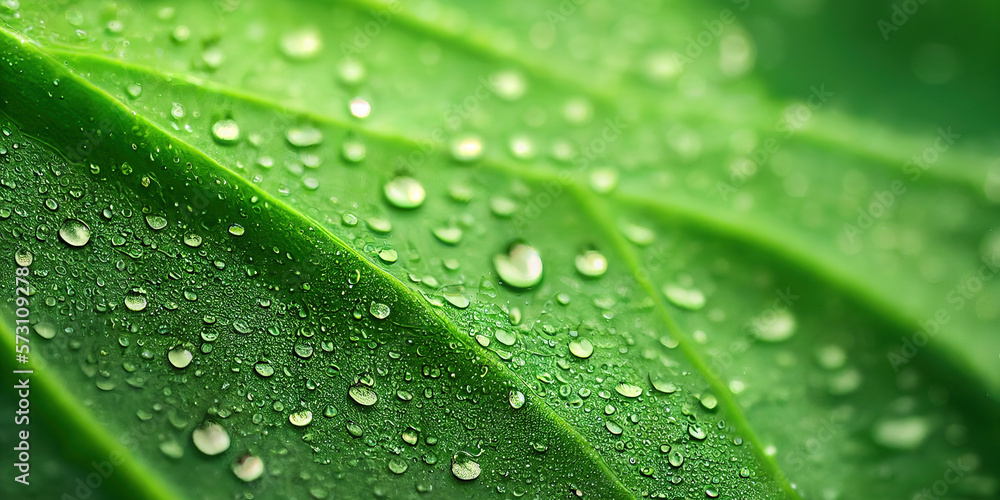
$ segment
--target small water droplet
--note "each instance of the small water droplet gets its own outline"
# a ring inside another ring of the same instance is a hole
[[[402,176],[393,179],[385,184],[384,189],[385,196],[392,205],[398,208],[409,209],[419,207],[424,201],[426,194],[422,185],[416,180],[410,177]]]
[[[494,335],[497,341],[507,346],[513,346],[517,339],[516,333],[503,329],[499,329],[495,331]]]
[[[323,138],[322,132],[314,127],[307,126],[298,126],[290,128],[286,133],[286,140],[293,146],[301,148],[309,147],[317,145],[321,143]]]
[[[59,228],[59,235],[63,242],[71,246],[78,247],[84,246],[89,242],[91,235],[89,226],[82,221],[77,219],[66,219]]]
[[[166,218],[157,215],[147,214],[145,217],[147,224],[151,229],[156,230],[160,230],[167,226],[168,222]]]
[[[496,94],[503,99],[510,101],[516,100],[523,96],[527,88],[527,82],[523,74],[515,70],[504,70],[491,74],[491,86]]]
[[[615,386],[616,392],[625,397],[632,398],[636,398],[642,394],[642,389],[638,386],[622,382]]]
[[[668,457],[668,461],[671,466],[676,467],[680,467],[684,462],[684,457],[682,453],[678,450],[674,450],[669,453]]]
[[[408,465],[406,461],[399,457],[392,457],[388,462],[388,467],[391,472],[395,474],[401,474],[405,473],[408,469]]]
[[[618,171],[613,168],[607,167],[605,168],[598,168],[591,172],[590,177],[590,184],[592,189],[599,194],[606,194],[611,192],[617,187],[619,178]]]
[[[22,247],[17,250],[15,254],[15,261],[17,265],[22,267],[26,267],[31,265],[33,261],[33,256],[31,252],[27,249]]]
[[[919,416],[910,416],[895,418],[885,418],[876,422],[872,429],[872,435],[875,442],[888,448],[899,450],[915,450],[922,444],[930,432],[931,427],[927,418]]]
[[[254,369],[257,374],[263,377],[269,377],[273,375],[275,371],[272,365],[265,361],[255,363]]]
[[[282,53],[291,60],[307,60],[317,55],[322,48],[322,40],[318,31],[314,27],[286,33],[280,40],[280,48]]]
[[[433,229],[434,236],[440,241],[447,244],[454,245],[458,244],[463,236],[463,232],[461,228],[453,226],[447,226],[443,227],[440,227]]]
[[[216,455],[221,453],[228,449],[230,445],[230,439],[226,430],[217,423],[208,421],[198,428],[193,431],[192,436],[193,444],[203,453],[207,455]]]
[[[706,439],[707,435],[700,425],[696,423],[690,423],[687,428],[688,434],[693,438],[697,440],[702,440]]]
[[[494,268],[504,283],[515,288],[526,289],[536,285],[542,280],[543,266],[539,252],[530,246],[522,243],[517,243],[510,247],[507,254],[496,254],[493,258]]]
[[[202,243],[202,237],[198,235],[194,234],[186,234],[183,238],[184,243],[188,246],[194,248],[199,247]]]
[[[608,420],[605,424],[606,429],[614,435],[621,435],[623,432],[623,428],[618,424],[612,420]]]
[[[482,140],[479,136],[471,135],[466,135],[459,137],[452,141],[450,150],[453,158],[457,161],[462,162],[471,162],[481,157],[483,152],[483,145]]]
[[[245,233],[245,229],[239,224],[233,224],[229,225],[228,231],[230,235],[238,237],[243,235]]]
[[[793,336],[796,331],[796,321],[794,316],[786,309],[779,309],[777,310],[769,310],[767,313],[754,318],[751,324],[756,335],[760,340],[768,342],[780,342],[788,339]]]

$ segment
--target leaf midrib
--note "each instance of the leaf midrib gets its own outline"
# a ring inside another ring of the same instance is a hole
[[[180,139],[138,114],[130,113],[126,105],[79,75],[71,74],[71,78],[99,98],[109,101],[109,105],[132,120],[142,122],[147,127],[171,139],[194,155],[221,174],[230,177],[226,180],[242,188],[259,194],[262,202],[269,203],[290,215],[299,219],[306,225],[314,226],[335,245],[366,265],[377,275],[388,282],[402,296],[416,303],[431,317],[437,319],[441,327],[472,351],[480,353],[483,362],[524,387],[529,387],[519,376],[489,353],[481,352],[482,348],[467,335],[462,335],[453,321],[428,303],[410,289],[401,281],[387,271],[373,264],[359,252],[332,233],[322,224],[290,207],[270,193],[255,186],[241,176],[222,165],[195,147]],[[623,485],[618,477],[580,432],[551,408],[547,402],[526,392],[537,404],[533,405],[560,428],[566,431],[579,448],[592,460],[618,490],[617,497],[635,499],[635,494]],[[39,47],[33,46],[27,50],[35,51],[60,70],[65,71],[56,60]],[[7,36],[20,42],[27,39],[0,26],[0,36]],[[160,481],[139,482],[151,488]],[[86,419],[89,428],[94,428],[94,418]],[[150,478],[159,478],[151,473]]]

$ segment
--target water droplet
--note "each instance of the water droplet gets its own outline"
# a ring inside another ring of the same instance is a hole
[[[507,346],[512,346],[516,342],[517,338],[516,333],[501,329],[495,331],[494,335],[497,341]]]
[[[787,309],[779,309],[777,310],[769,310],[768,313],[757,317],[752,320],[752,326],[756,335],[760,340],[768,342],[781,342],[793,336],[796,330],[796,322],[794,317]]]
[[[378,400],[378,396],[372,388],[359,383],[350,387],[349,391],[349,395],[354,402],[362,406],[373,406]]]
[[[508,145],[511,155],[515,158],[522,160],[529,160],[535,157],[537,153],[535,144],[529,137],[522,135],[514,135],[509,141]]]
[[[338,66],[338,75],[341,81],[348,85],[356,85],[362,82],[366,77],[367,73],[365,67],[357,60],[348,58],[343,60]]]
[[[916,416],[894,418],[885,418],[875,423],[872,430],[872,435],[875,442],[888,448],[900,450],[915,450],[922,444],[930,432],[930,424],[927,418]]]
[[[321,143],[323,138],[322,132],[318,129],[307,125],[305,126],[299,126],[290,128],[286,133],[286,140],[293,146],[303,148],[317,145]]]
[[[378,255],[381,260],[386,263],[390,264],[395,263],[398,259],[398,254],[396,250],[390,248],[386,248],[379,251]]]
[[[307,410],[303,410],[298,412],[290,414],[289,417],[289,422],[293,425],[297,427],[303,427],[308,425],[312,420],[313,416],[311,411]]]
[[[213,138],[218,144],[225,145],[231,145],[237,143],[240,137],[240,129],[238,123],[231,119],[225,119],[214,122],[211,129]]]
[[[233,466],[233,473],[241,480],[245,482],[250,482],[262,477],[264,470],[264,465],[261,459],[255,456],[247,455],[236,462]]]
[[[198,428],[193,431],[192,436],[193,444],[203,453],[207,455],[216,455],[221,453],[228,449],[230,445],[230,439],[226,430],[217,423],[208,421]]]
[[[66,219],[62,224],[59,230],[59,235],[63,242],[74,247],[81,247],[85,245],[89,242],[91,234],[90,229],[84,222],[77,219]]]
[[[322,41],[319,33],[316,29],[310,28],[300,30],[287,33],[283,35],[280,41],[280,49],[283,54],[290,59],[295,60],[306,60],[316,56],[322,48]]]
[[[596,193],[603,194],[609,193],[617,187],[619,178],[618,171],[613,168],[605,167],[607,168],[598,168],[591,172],[590,177],[590,183],[591,187]]]
[[[834,345],[825,345],[816,349],[816,359],[821,367],[828,370],[835,370],[843,367],[846,362],[847,356],[846,352],[841,347]]]
[[[663,292],[668,300],[674,305],[680,308],[692,311],[697,311],[704,307],[706,299],[703,293],[699,289],[686,288],[672,284],[668,284],[663,287]]]
[[[41,323],[36,324],[34,331],[41,337],[46,339],[50,339],[54,337],[56,332],[55,328],[51,325],[47,323],[43,323],[39,322]]]
[[[615,388],[617,392],[621,395],[625,397],[632,398],[636,398],[642,394],[642,389],[638,386],[626,383],[619,383]]]
[[[456,161],[463,162],[471,162],[481,157],[483,152],[483,144],[480,137],[473,135],[466,135],[459,137],[452,141],[451,146],[451,152],[452,156]]]
[[[406,472],[408,468],[408,465],[406,461],[399,457],[392,457],[388,462],[388,466],[389,470],[395,474],[402,474]]]
[[[346,421],[345,426],[351,436],[355,438],[359,438],[363,436],[363,431],[362,427],[353,421]]]
[[[458,244],[463,236],[463,232],[461,228],[453,226],[446,226],[444,227],[440,227],[433,229],[433,233],[436,238],[442,242],[447,244],[454,245]]]
[[[744,478],[746,478],[750,477],[751,473],[750,469],[746,467],[742,467],[739,472],[739,475]]]
[[[263,377],[269,377],[273,375],[275,371],[272,365],[267,362],[263,361],[255,364],[254,369],[257,374]]]
[[[373,301],[370,305],[369,311],[372,316],[378,319],[385,319],[389,315],[391,311],[389,306],[385,304]]]
[[[401,436],[403,441],[411,446],[415,446],[417,443],[419,438],[419,434],[418,430],[412,427],[408,427],[407,429],[402,432]]]
[[[140,288],[134,288],[125,295],[124,300],[125,305],[129,310],[138,312],[144,310],[147,305],[146,292]]]
[[[168,222],[166,218],[157,215],[147,214],[145,217],[147,224],[151,229],[156,230],[160,230],[167,226]]]
[[[509,402],[512,408],[519,409],[523,407],[526,401],[525,395],[520,391],[514,390],[509,391]]]
[[[543,274],[543,265],[539,253],[531,246],[521,243],[516,243],[508,250],[508,254],[498,254],[493,257],[494,268],[504,283],[511,287],[524,289],[532,287],[540,282]]]
[[[17,250],[15,254],[15,261],[17,265],[22,267],[26,267],[31,265],[33,261],[33,256],[31,252],[27,249],[22,247]]]
[[[183,238],[184,243],[188,246],[194,248],[199,247],[202,243],[202,237],[198,235],[194,234],[186,234]]]
[[[513,101],[518,99],[523,96],[527,88],[527,82],[524,76],[519,71],[513,70],[504,70],[491,75],[491,85],[495,93],[500,97],[509,101]]]
[[[352,163],[357,163],[362,161],[366,158],[367,150],[365,144],[358,136],[349,136],[342,145],[342,155],[345,160]]]
[[[614,435],[621,435],[623,432],[623,428],[618,424],[612,420],[608,420],[605,424],[606,429]]]
[[[593,354],[594,348],[593,344],[588,339],[575,339],[569,343],[569,349],[572,354],[577,357],[583,359],[589,358]]]
[[[128,95],[132,98],[137,98],[141,95],[142,91],[142,87],[140,83],[131,83],[126,86],[126,91]]]
[[[190,364],[193,358],[191,351],[180,346],[178,346],[168,351],[168,360],[176,369],[184,369]]]
[[[711,498],[718,498],[719,496],[719,492],[718,488],[711,486],[707,487],[706,487],[705,491],[706,497]]]
[[[359,118],[367,118],[370,114],[371,110],[371,106],[369,102],[361,98],[354,98],[349,103],[349,109],[352,116]]]
[[[654,241],[655,235],[651,229],[633,224],[627,223],[622,225],[622,231],[625,237],[631,242],[637,245],[644,246],[651,244]]]
[[[605,256],[599,252],[594,250],[590,250],[584,252],[576,257],[575,262],[577,271],[582,275],[588,277],[599,277],[605,274],[607,270],[608,262]]]
[[[237,237],[241,236],[245,233],[245,229],[241,225],[233,223],[228,229],[229,234]]]
[[[451,469],[454,476],[459,479],[467,481],[476,479],[480,475],[481,471],[480,465],[474,461],[472,455],[464,451],[460,451],[452,456]]]
[[[683,464],[684,460],[683,454],[678,450],[674,450],[669,453],[668,457],[668,461],[671,466],[675,467],[679,467]]]
[[[696,423],[690,423],[687,428],[688,434],[693,438],[697,440],[702,440],[706,439],[707,435],[700,425]]]
[[[710,393],[705,393],[700,399],[701,404],[708,410],[714,410],[717,406],[718,402],[717,397]]]
[[[410,177],[402,176],[393,179],[385,184],[384,189],[385,196],[392,205],[398,208],[409,209],[419,207],[424,201],[426,194],[422,185],[416,180]]]

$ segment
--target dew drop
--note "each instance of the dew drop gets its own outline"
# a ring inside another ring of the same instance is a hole
[[[592,278],[599,277],[605,274],[607,270],[608,262],[605,256],[599,252],[594,250],[590,250],[584,252],[576,257],[575,262],[577,271],[583,276]]]
[[[370,114],[371,110],[371,106],[369,102],[361,98],[354,98],[349,103],[349,110],[352,116],[359,118],[367,118]]]
[[[192,352],[185,348],[179,346],[168,351],[168,359],[172,366],[178,369],[184,369],[190,364],[193,358]]]
[[[530,246],[522,243],[517,243],[510,247],[507,254],[496,254],[493,258],[494,267],[503,282],[509,286],[521,289],[526,289],[536,285],[542,280],[543,266],[539,252]]]
[[[77,219],[66,219],[59,228],[59,235],[63,242],[71,246],[78,247],[85,246],[89,241],[91,236],[90,229],[85,223]]]
[[[261,477],[264,471],[264,465],[261,459],[255,456],[247,455],[236,462],[233,466],[233,473],[241,480],[245,482],[251,482]]]
[[[157,215],[147,214],[145,217],[147,224],[151,229],[156,230],[160,230],[164,228],[168,223],[166,218]]]
[[[527,88],[527,82],[524,76],[519,72],[515,70],[504,70],[491,75],[491,85],[498,96],[505,100],[512,101],[516,100],[523,96]]]
[[[495,331],[494,335],[497,341],[507,346],[511,346],[515,344],[517,337],[516,333],[501,329]]]
[[[263,361],[255,364],[254,369],[257,374],[263,377],[269,377],[273,375],[275,371],[272,365],[267,362]]]
[[[480,465],[474,461],[472,455],[463,451],[461,451],[452,456],[451,469],[454,476],[461,480],[468,481],[476,479],[480,475],[481,471]]]
[[[230,439],[226,430],[217,423],[208,421],[192,432],[192,439],[194,444],[201,452],[207,455],[216,455],[221,453],[228,449],[230,445]]]
[[[570,353],[579,358],[584,359],[588,358],[593,354],[594,348],[593,344],[588,339],[575,339],[569,343],[569,347]]]
[[[231,119],[225,119],[214,122],[211,129],[213,138],[219,145],[231,145],[237,143],[240,137],[240,129],[238,123]]]
[[[349,391],[349,395],[354,402],[362,406],[373,406],[378,400],[378,396],[372,388],[359,383],[350,387]]]
[[[384,193],[389,202],[395,207],[405,209],[410,209],[418,207],[423,203],[426,196],[423,186],[416,180],[410,177],[402,176],[393,179],[385,184],[384,189]]]
[[[313,416],[311,411],[307,410],[303,410],[289,415],[289,422],[293,425],[297,427],[302,427],[306,426],[311,423]]]
[[[663,287],[663,292],[667,299],[674,305],[680,308],[692,311],[697,311],[704,307],[706,300],[704,294],[699,290],[690,288],[686,288],[672,284],[668,284]]]
[[[129,310],[138,312],[144,310],[147,306],[146,292],[140,288],[134,288],[125,295],[124,300],[125,305]]]
[[[621,435],[623,432],[623,428],[618,424],[612,420],[608,420],[605,424],[606,429],[614,435]]]
[[[875,423],[872,429],[872,436],[876,443],[888,448],[900,450],[915,450],[921,445],[929,434],[931,429],[927,418],[917,416],[896,418],[885,418]]]
[[[408,469],[408,465],[406,461],[399,457],[392,457],[388,462],[388,467],[391,472],[395,474],[401,474],[405,473]]]
[[[463,232],[461,228],[453,226],[447,226],[443,227],[439,227],[432,230],[434,235],[441,242],[451,245],[455,245],[459,243],[463,235]]]
[[[636,398],[642,394],[642,389],[638,386],[626,383],[619,383],[615,388],[617,392],[621,395],[625,397],[632,398]]]
[[[319,32],[313,28],[309,28],[287,33],[283,35],[280,41],[280,49],[283,54],[290,59],[295,60],[306,60],[316,56],[322,48],[322,41]]]
[[[512,408],[519,409],[523,407],[525,403],[526,399],[524,394],[520,391],[514,390],[509,391],[509,402]]]
[[[22,247],[17,250],[15,254],[15,261],[19,267],[26,267],[31,265],[33,261],[33,256],[31,252],[27,249]]]
[[[245,229],[240,225],[235,223],[229,226],[228,231],[230,235],[238,237],[244,235]]]
[[[678,450],[674,450],[669,453],[668,457],[668,461],[671,466],[676,467],[680,467],[684,462],[684,457],[682,453]]]
[[[796,321],[793,315],[787,309],[780,309],[775,311],[771,311],[766,315],[759,316],[753,319],[751,324],[756,335],[760,340],[768,342],[779,342],[784,341],[793,336],[796,331]]]
[[[697,440],[702,440],[706,439],[707,435],[700,425],[695,423],[690,423],[687,428],[688,434],[693,438]]]
[[[184,244],[190,247],[195,248],[201,246],[202,242],[202,237],[198,235],[194,234],[186,234],[183,238]]]
[[[309,147],[317,145],[321,143],[323,138],[322,132],[314,127],[308,126],[297,126],[289,129],[286,133],[286,139],[291,146],[302,148]]]
[[[606,194],[611,192],[617,187],[619,178],[618,171],[613,168],[607,167],[595,169],[590,175],[590,184],[592,189],[599,194]]]
[[[372,316],[378,319],[383,319],[387,318],[391,311],[389,306],[385,304],[373,301],[370,305],[369,311]]]
[[[470,162],[478,159],[482,156],[483,150],[483,143],[480,137],[473,135],[467,135],[459,137],[452,141],[450,149],[452,157],[457,161],[462,162]]]

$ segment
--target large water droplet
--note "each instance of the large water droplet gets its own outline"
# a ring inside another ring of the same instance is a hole
[[[125,305],[129,310],[138,312],[143,310],[146,308],[147,304],[146,294],[144,290],[140,288],[134,288],[125,295],[124,300]]]
[[[391,472],[395,474],[401,474],[405,473],[408,469],[408,465],[406,461],[399,457],[392,457],[388,462],[388,467]]]
[[[398,208],[409,209],[419,207],[424,201],[426,194],[422,185],[416,180],[410,177],[402,176],[393,179],[385,184],[384,189],[385,196],[392,205]]]
[[[370,103],[364,99],[360,98],[354,98],[349,103],[349,110],[352,115],[357,118],[366,118],[370,115],[371,109]]]
[[[66,219],[59,228],[59,235],[63,242],[69,245],[77,247],[81,247],[85,245],[89,242],[91,235],[89,226],[82,221],[75,219]]]
[[[619,383],[615,388],[618,393],[625,397],[632,398],[636,398],[642,394],[642,389],[638,386],[626,383]]]
[[[372,388],[359,383],[350,387],[349,391],[349,395],[354,402],[362,406],[373,406],[378,400],[378,396]]]
[[[214,140],[221,145],[228,145],[235,144],[240,139],[240,129],[238,123],[231,119],[225,119],[215,122],[212,126],[212,135]]]
[[[147,214],[145,217],[146,222],[149,227],[154,230],[160,230],[164,228],[168,223],[167,219],[161,216],[151,214]]]
[[[752,320],[752,324],[755,334],[760,340],[770,342],[781,342],[793,336],[796,330],[796,321],[793,315],[785,309],[769,310],[768,313],[758,316]]]
[[[385,319],[389,315],[391,311],[389,306],[385,304],[377,302],[372,302],[370,305],[369,311],[372,316],[378,319]]]
[[[259,457],[249,455],[242,458],[233,465],[233,473],[241,480],[245,482],[250,482],[262,477],[264,470],[264,465],[262,461]]]
[[[182,346],[178,346],[168,351],[168,359],[172,366],[179,369],[186,368],[191,362],[193,358],[192,352]]]
[[[669,301],[674,305],[683,309],[694,311],[699,310],[704,307],[706,300],[704,294],[699,290],[690,288],[686,288],[672,284],[668,284],[663,287],[663,292]]]
[[[451,154],[454,159],[461,162],[471,162],[481,157],[483,152],[483,143],[480,137],[472,135],[468,135],[459,137],[452,141],[451,146]]]
[[[531,246],[522,243],[518,243],[509,248],[508,254],[498,254],[493,257],[494,268],[504,283],[511,287],[524,289],[532,287],[540,282],[543,274],[543,265],[539,253]]]
[[[524,394],[520,391],[514,390],[509,391],[509,402],[512,408],[517,409],[521,408],[524,406],[526,399]]]
[[[280,43],[281,52],[290,59],[295,60],[305,60],[314,57],[322,48],[322,41],[319,33],[316,29],[310,28],[290,32],[282,36]]]
[[[454,476],[459,479],[467,481],[476,479],[480,475],[481,471],[480,465],[476,462],[471,454],[463,451],[460,451],[452,456],[451,470]]]
[[[311,423],[313,416],[311,411],[307,410],[303,410],[298,412],[290,414],[289,417],[289,422],[293,425],[297,427],[303,427]]]
[[[584,252],[576,257],[575,262],[577,271],[582,275],[588,277],[599,277],[605,274],[608,266],[608,262],[605,256],[599,252],[594,250],[590,250]]]
[[[33,256],[31,252],[27,249],[22,247],[18,249],[15,253],[15,261],[19,267],[26,267],[31,265],[33,261]]]
[[[203,453],[207,455],[216,455],[223,452],[229,448],[230,444],[230,439],[226,430],[217,423],[208,421],[198,428],[193,431],[192,436],[193,444]]]
[[[303,148],[317,145],[321,143],[323,138],[322,132],[314,127],[307,126],[298,126],[290,128],[286,133],[286,140],[293,146]]]
[[[875,442],[885,447],[900,450],[916,450],[930,433],[930,425],[927,418],[916,416],[895,418],[885,418],[875,423],[872,429],[872,434]]]
[[[589,358],[593,354],[594,348],[593,344],[588,339],[575,339],[569,343],[569,349],[572,354],[577,357],[583,359]]]

